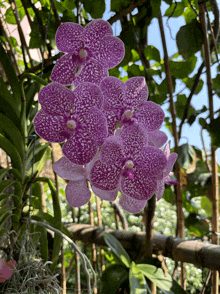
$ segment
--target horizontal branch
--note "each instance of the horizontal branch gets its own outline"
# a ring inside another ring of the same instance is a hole
[[[191,263],[198,266],[215,270],[220,270],[220,246],[201,242],[196,240],[186,240],[163,235],[154,235],[153,240],[153,253],[158,255],[161,254],[172,259],[176,261],[180,261],[184,262]],[[84,243],[94,243],[101,246],[106,246],[103,236],[104,231],[110,233],[120,241],[123,246],[129,253],[132,252],[138,253],[143,251],[143,246],[145,237],[145,233],[141,232],[135,233],[130,231],[109,229],[105,230],[100,227],[83,224],[67,224],[66,226],[72,235],[72,239],[81,241]]]

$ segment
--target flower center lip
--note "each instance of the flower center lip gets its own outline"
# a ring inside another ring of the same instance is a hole
[[[66,124],[67,124],[68,129],[73,130],[75,130],[76,126],[76,122],[73,120],[68,120]]]
[[[134,166],[134,164],[132,160],[127,160],[125,163],[125,168],[130,169],[132,169]]]
[[[81,59],[86,59],[86,58],[88,54],[87,50],[86,50],[82,48],[81,50],[80,48],[79,55]]]
[[[124,113],[124,118],[126,119],[130,119],[133,115],[133,111],[128,109],[129,110],[125,110]]]

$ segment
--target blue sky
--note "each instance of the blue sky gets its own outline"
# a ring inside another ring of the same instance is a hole
[[[182,131],[182,139],[180,140],[180,144],[188,143],[197,147],[201,149],[203,148],[200,134],[201,130],[200,126],[196,121],[191,127],[187,124],[184,124]],[[155,46],[160,52],[161,58],[163,58],[163,52],[159,29],[158,23],[157,19],[154,18],[149,28],[149,37],[148,41],[149,45]],[[193,96],[192,103],[195,109],[201,109],[204,104],[208,107],[207,87],[205,85],[202,91],[197,95]],[[169,56],[173,55],[174,53],[178,52],[176,44],[176,41],[172,39],[169,29],[164,21],[164,26],[167,43],[168,52]],[[175,39],[176,34],[181,26],[185,25],[185,20],[182,16],[177,18],[171,18],[169,21],[169,25],[171,29],[173,38]],[[106,2],[106,11],[103,18],[107,20],[115,13],[110,12],[110,1],[108,0]],[[205,130],[203,133],[206,146],[206,150],[210,150],[210,139],[208,134]],[[119,35],[121,29],[119,21],[113,25],[113,30],[115,35]],[[161,130],[165,132],[172,143],[171,146],[172,148],[174,144],[173,139],[167,128],[162,126]],[[216,110],[220,108],[220,99],[214,95],[214,109]],[[199,59],[198,65],[194,71],[190,76],[192,76],[196,73],[198,68],[202,61],[200,53],[195,54]],[[162,16],[166,10],[169,6],[162,1]],[[216,67],[212,67],[212,77],[215,77],[217,72]],[[176,87],[176,92],[179,92],[183,88],[185,84],[180,85]],[[219,165],[220,163],[220,147],[217,151],[217,157]],[[168,103],[164,105],[163,109],[168,116],[166,110],[169,106]],[[201,76],[206,84],[206,78],[205,73]],[[189,95],[189,90],[185,90],[183,94]],[[206,113],[205,115],[200,115],[205,118],[207,115]],[[218,0],[218,4],[220,4]]]

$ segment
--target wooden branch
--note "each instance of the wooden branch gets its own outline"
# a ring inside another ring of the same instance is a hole
[[[217,245],[204,243],[200,241],[190,240],[186,240],[179,238],[174,238],[170,236],[160,235],[154,235],[153,240],[153,253],[158,255],[162,254],[163,256],[168,257],[176,261],[180,261],[184,262],[191,263],[200,267],[208,268],[214,270],[220,270],[220,246]],[[85,224],[67,224],[66,227],[72,234],[71,238],[75,240],[79,240],[85,243],[89,244],[94,243],[101,246],[107,246],[105,242],[103,237],[103,233],[106,232],[110,233],[121,242],[122,246],[128,251],[135,253],[137,257],[139,252],[143,251],[143,246],[146,234],[142,232],[135,233],[130,231],[109,229],[105,230],[101,227],[93,226]]]
[[[122,224],[122,226],[124,230],[128,230],[128,225],[126,217],[123,211],[120,206],[117,202],[118,201],[115,201],[111,202],[111,204],[114,209],[114,210],[119,217]]]

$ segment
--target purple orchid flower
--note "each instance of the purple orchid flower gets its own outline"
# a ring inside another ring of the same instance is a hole
[[[102,198],[101,191],[103,190],[113,194],[120,190],[122,194],[119,202],[124,209],[130,212],[137,213],[141,211],[145,205],[147,200],[151,198],[156,190],[157,186],[157,180],[163,177],[163,171],[167,164],[167,160],[163,151],[152,146],[146,146],[147,140],[147,131],[140,125],[134,122],[134,124],[124,129],[120,136],[111,136],[106,139],[100,151],[98,159],[94,164],[89,175],[89,179],[92,186],[92,189],[97,188],[99,192],[98,196]]]
[[[99,87],[97,85],[90,83],[85,83],[81,84],[73,91],[58,83],[52,82],[41,90],[39,94],[39,101],[41,104],[41,109],[34,118],[34,127],[39,136],[48,141],[60,143],[67,140],[62,149],[64,155],[71,161],[76,164],[83,165],[90,162],[97,152],[99,146],[101,146],[107,136],[107,123],[104,114],[100,111],[103,101],[103,97]]]
[[[155,192],[158,201],[159,200],[162,198],[164,192],[165,186],[165,184],[170,185],[175,185],[179,184],[178,182],[171,180],[169,175],[178,156],[178,154],[174,152],[170,154],[170,141],[169,141],[164,148],[164,150],[163,151],[167,159],[167,164],[164,170],[163,171],[163,178],[157,181],[157,188]]]
[[[163,121],[164,117],[164,113],[161,107],[155,103],[150,101],[147,101],[148,97],[148,90],[145,79],[144,77],[135,77],[128,79],[125,83],[117,78],[111,76],[103,79],[100,84],[104,99],[103,108],[103,112],[107,118],[109,135],[113,135],[117,125],[120,123],[120,127],[125,126],[131,125],[136,121],[141,124],[150,132],[155,131],[159,129]]]
[[[54,67],[51,75],[51,79],[64,85],[69,85],[73,83],[76,86],[83,82],[91,82],[99,85],[100,82],[103,78],[108,76],[108,69],[112,68],[119,64],[124,57],[125,50],[123,42],[118,38],[113,36],[113,32],[109,23],[101,19],[97,19],[92,21],[84,28],[78,24],[69,22],[64,23],[60,25],[56,33],[56,44],[58,49],[66,54],[59,59]]]

